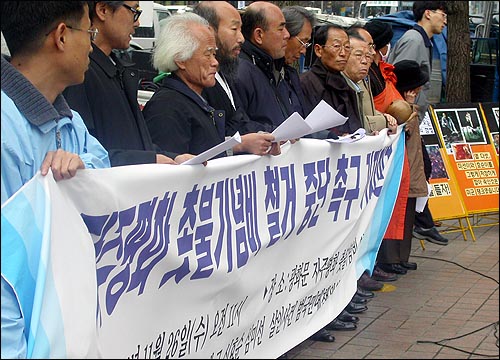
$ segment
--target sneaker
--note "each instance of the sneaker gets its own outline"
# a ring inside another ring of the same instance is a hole
[[[361,289],[371,291],[377,291],[382,289],[383,287],[383,283],[381,283],[373,279],[369,276],[367,272],[364,272],[357,282],[358,285]]]
[[[441,235],[439,233],[435,227],[431,228],[432,229],[425,230],[419,227],[415,226],[413,232],[413,236],[418,239],[423,239],[438,245],[444,245],[442,246],[448,245],[448,239],[445,238]]]

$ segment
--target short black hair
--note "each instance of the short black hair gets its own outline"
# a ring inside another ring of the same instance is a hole
[[[347,33],[345,29],[338,25],[334,24],[328,24],[326,25],[322,25],[316,28],[316,29],[314,33],[314,44],[325,45],[327,40],[328,40],[328,33],[330,29],[338,29],[343,31]]]
[[[251,38],[254,29],[259,27],[267,31],[269,24],[265,15],[265,9],[262,8],[260,9],[247,8],[241,15],[242,25],[242,33],[245,39],[248,40]]]
[[[36,51],[41,47],[45,36],[60,22],[67,22],[71,24],[78,24],[81,20],[88,5],[86,1],[2,1],[0,5],[1,7],[1,29],[12,56],[21,53],[28,53]]]
[[[414,18],[417,22],[421,20],[426,9],[427,10],[441,10],[446,13],[448,12],[446,1],[414,1],[413,4],[413,12]]]
[[[113,12],[120,7],[125,4],[125,1],[87,1],[89,5],[89,14],[91,21],[96,18],[97,15],[95,9],[97,3],[103,3],[109,6],[113,11]]]

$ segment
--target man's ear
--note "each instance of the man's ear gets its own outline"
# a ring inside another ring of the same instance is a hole
[[[110,11],[109,7],[103,2],[96,2],[95,7],[95,12],[97,17],[100,21],[104,21],[108,15],[109,15]]]
[[[258,27],[253,30],[253,38],[256,44],[261,45],[262,45],[263,41],[264,31],[262,28]]]
[[[56,28],[47,35],[48,39],[54,42],[54,45],[60,50],[64,50],[65,45],[67,40],[67,35],[70,30],[66,25],[65,23],[59,23]]]
[[[174,61],[180,70],[185,70],[186,68],[185,61],[174,60]]]

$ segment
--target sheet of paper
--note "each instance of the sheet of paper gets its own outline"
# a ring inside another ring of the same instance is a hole
[[[283,141],[291,139],[296,139],[308,134],[311,132],[311,128],[304,120],[301,115],[295,112],[289,117],[275,129],[272,133],[275,137],[275,142]]]
[[[312,129],[310,133],[312,133],[338,126],[344,124],[348,118],[343,116],[334,109],[327,103],[322,99],[315,108],[311,112],[306,118],[305,121]]]
[[[430,195],[432,191],[432,184],[431,186],[428,182],[427,184],[428,190],[428,195],[424,197],[417,197],[416,200],[416,207],[415,209],[417,213],[419,213],[423,212],[424,209]]]
[[[366,136],[366,132],[364,128],[360,128],[357,130],[352,134],[346,135],[347,136],[342,136],[337,139],[324,139],[327,141],[337,143],[351,143],[359,140]]]
[[[181,165],[190,165],[201,164],[206,161],[229,149],[242,142],[241,141],[241,137],[238,131],[232,137],[221,143],[185,162],[181,163]]]

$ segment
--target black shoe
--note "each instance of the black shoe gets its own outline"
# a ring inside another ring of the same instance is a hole
[[[411,262],[401,262],[400,265],[405,268],[409,270],[416,270],[417,268],[417,263]]]
[[[335,337],[330,334],[325,328],[323,328],[317,332],[310,337],[310,339],[314,341],[329,342],[333,342],[335,341]]]
[[[439,233],[435,227],[431,228],[432,229],[425,230],[419,227],[415,226],[413,230],[413,236],[416,238],[426,240],[438,245],[444,245],[442,246],[448,245],[448,239],[445,238]]]
[[[381,263],[376,265],[381,269],[386,272],[398,274],[403,275],[407,273],[407,269],[403,267],[399,264],[391,264]]]
[[[377,291],[382,289],[384,284],[377,281],[377,280],[373,279],[369,276],[367,272],[364,272],[357,282],[359,288],[370,291]]]
[[[343,309],[352,314],[355,314],[364,312],[368,309],[366,305],[362,304],[358,304],[351,302],[345,307],[347,308]]]
[[[344,322],[357,323],[359,322],[359,317],[357,316],[352,315],[346,311],[344,310],[337,316],[336,320],[337,319]]]
[[[358,286],[356,293],[356,295],[357,295],[364,298],[372,298],[376,295],[371,291],[362,289],[362,288]]]
[[[377,281],[388,282],[396,281],[398,278],[396,274],[394,272],[383,269],[383,268],[377,264],[374,269],[371,278]]]
[[[349,322],[344,322],[340,320],[336,319],[335,319],[324,327],[326,328],[324,329],[335,331],[352,331],[357,329],[357,325],[355,323]]]
[[[364,298],[359,296],[355,294],[352,298],[351,301],[357,304],[365,304],[371,299]]]

